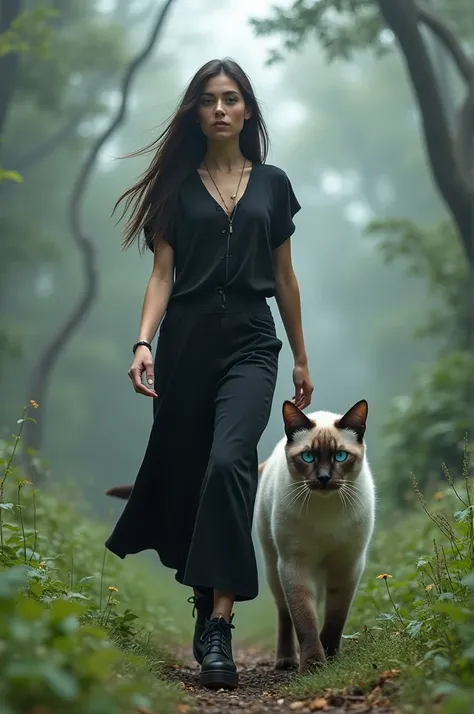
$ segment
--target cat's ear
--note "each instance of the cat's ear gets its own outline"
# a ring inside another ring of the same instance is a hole
[[[314,423],[295,405],[290,401],[286,400],[283,404],[282,411],[285,429],[285,432],[289,441],[291,441],[295,433],[299,431],[310,430],[314,428]]]
[[[368,404],[366,400],[360,400],[339,419],[335,424],[336,427],[340,429],[348,429],[355,432],[358,441],[362,443],[365,432],[368,413]]]

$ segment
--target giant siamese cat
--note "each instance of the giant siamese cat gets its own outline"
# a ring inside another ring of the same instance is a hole
[[[366,554],[374,526],[375,491],[364,442],[368,405],[363,399],[343,415],[320,411],[306,415],[288,400],[283,404],[283,417],[286,436],[280,440],[263,466],[257,496],[255,516],[256,526],[264,557],[268,582],[277,606],[278,628],[275,668],[280,670],[297,665],[294,632],[299,645],[299,671],[303,672],[337,654],[347,616],[365,565]],[[317,611],[320,605],[324,607],[324,625],[319,633]]]
[[[359,581],[364,570],[367,551],[374,527],[375,507],[375,491],[364,440],[368,410],[367,402],[361,399],[343,415],[319,410],[307,415],[288,400],[283,405],[284,437],[278,442],[269,458],[259,466],[260,478],[255,508],[255,524],[262,550],[268,583],[277,607],[277,639],[275,669],[298,667],[302,673],[336,655],[339,650],[342,634]],[[129,498],[133,485],[108,488],[105,494],[124,499]],[[324,624],[319,632],[317,609],[324,608]],[[298,663],[294,632],[299,646]]]

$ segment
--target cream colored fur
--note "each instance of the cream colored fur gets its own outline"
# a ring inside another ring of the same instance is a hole
[[[337,653],[346,619],[365,565],[367,551],[374,527],[375,489],[364,442],[357,438],[357,428],[365,429],[367,402],[359,403],[345,415],[345,428],[336,428],[335,424],[343,415],[320,411],[305,416],[293,405],[287,402],[284,407],[285,426],[291,435],[290,442],[286,436],[278,442],[269,458],[262,465],[255,514],[256,528],[262,548],[268,582],[278,609],[278,634],[275,668],[280,669],[297,666],[294,631],[299,645],[299,668],[301,672]],[[351,453],[355,460],[351,469],[337,480],[341,487],[330,491],[321,487],[314,469],[303,466],[303,473],[295,467],[303,449],[325,449],[329,445]],[[324,604],[324,626],[319,634],[317,607]],[[303,419],[310,419],[314,426],[300,425]]]

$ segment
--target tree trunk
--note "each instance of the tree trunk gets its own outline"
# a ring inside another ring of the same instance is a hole
[[[86,318],[97,296],[99,288],[99,277],[95,245],[92,237],[85,232],[82,223],[82,214],[84,194],[91,177],[100,150],[125,119],[129,94],[133,78],[152,52],[174,0],[167,0],[158,12],[149,37],[143,49],[131,60],[126,69],[121,84],[121,104],[109,125],[93,144],[89,154],[79,172],[71,195],[69,207],[69,219],[72,236],[82,256],[85,284],[84,290],[71,314],[43,350],[33,368],[29,382],[27,400],[34,399],[42,408],[42,415],[37,424],[26,421],[24,431],[24,443],[27,449],[32,449],[37,453],[41,448],[46,423],[47,397],[53,371],[58,360],[73,335]],[[25,465],[30,480],[36,483],[42,481],[43,473],[34,464],[31,459]]]
[[[425,143],[433,178],[459,230],[469,264],[474,266],[474,248],[472,238],[474,191],[473,185],[467,179],[457,159],[456,147],[451,134],[431,61],[418,25],[419,16],[415,0],[377,0],[383,17],[398,41],[416,97],[422,119]]]
[[[0,57],[0,137],[2,136],[8,115],[9,108],[16,88],[19,72],[19,55],[15,52],[11,52]],[[6,32],[10,27],[12,23],[19,15],[22,9],[22,0],[2,0],[0,4],[0,35]]]

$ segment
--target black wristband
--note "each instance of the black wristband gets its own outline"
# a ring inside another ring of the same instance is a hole
[[[133,354],[135,354],[137,348],[142,345],[148,347],[151,353],[152,351],[152,345],[148,342],[144,340],[140,341],[139,341],[133,345]]]

